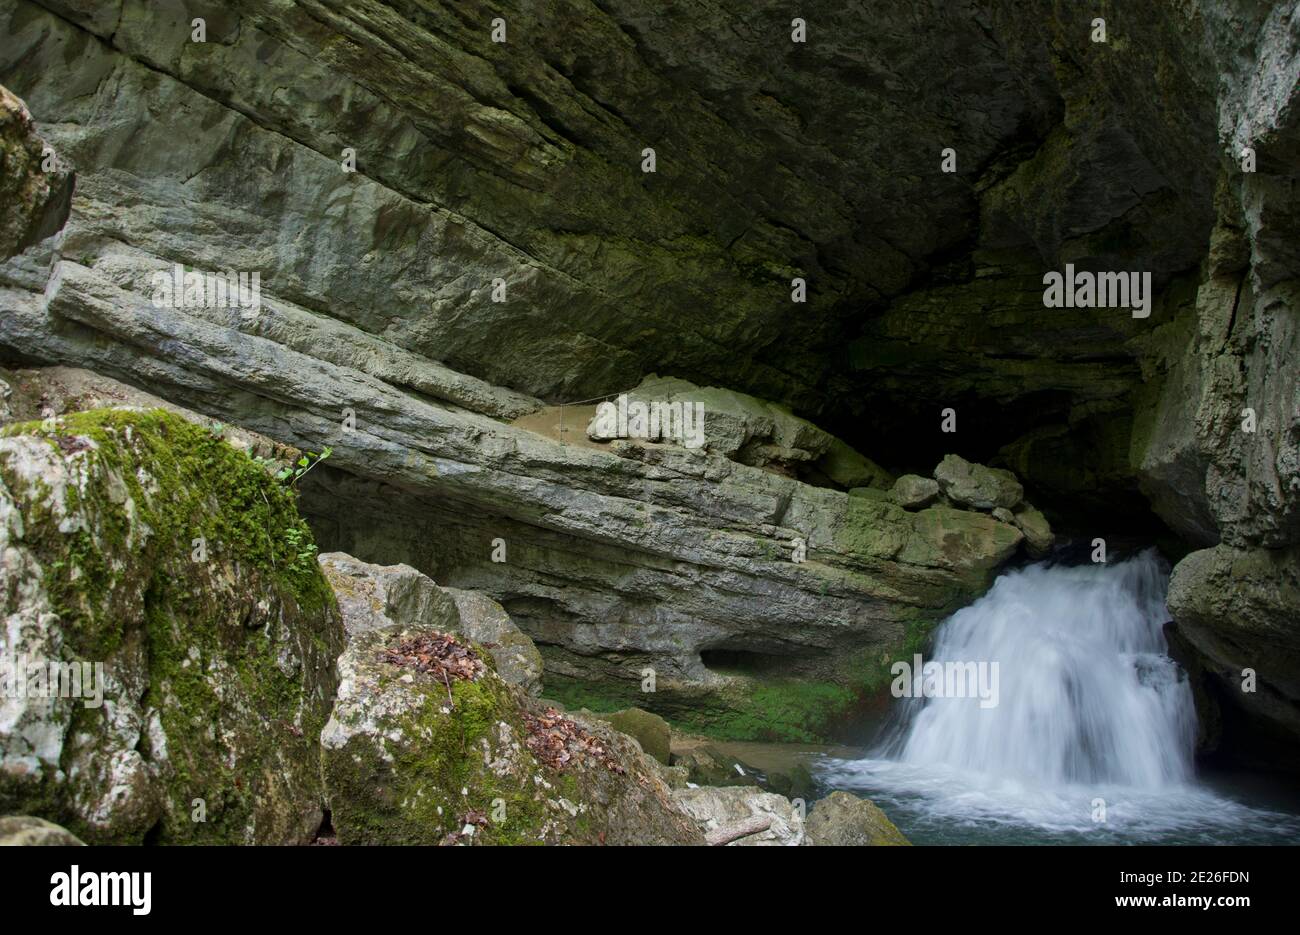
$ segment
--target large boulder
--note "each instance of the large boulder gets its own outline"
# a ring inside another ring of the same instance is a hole
[[[901,507],[912,510],[922,508],[934,502],[940,494],[940,487],[938,481],[916,475],[908,474],[898,477],[890,491],[890,498]]]
[[[456,628],[464,637],[487,647],[494,660],[499,675],[508,682],[518,685],[531,695],[540,695],[542,689],[543,659],[534,642],[515,625],[501,605],[482,592],[445,587],[443,591],[453,598],[459,618]]]
[[[428,576],[407,565],[402,564],[387,566],[364,562],[340,551],[318,555],[318,561],[337,598],[346,630],[350,638],[368,631],[400,625],[447,630],[459,625],[459,613],[454,599],[437,586]]]
[[[671,730],[667,721],[656,715],[639,708],[631,708],[621,711],[597,716],[611,725],[614,729],[635,739],[643,751],[665,766],[671,763]]]
[[[991,510],[998,507],[1015,508],[1023,498],[1023,488],[1013,474],[1009,471],[972,463],[954,454],[948,454],[934,470],[934,477],[946,497],[954,504],[982,510]]]
[[[516,627],[499,604],[479,592],[439,587],[432,579],[408,565],[381,565],[364,562],[342,552],[320,554],[318,561],[335,592],[349,637],[366,631],[396,627],[422,628],[453,632],[484,646],[493,658],[498,673],[505,681],[519,686],[532,696],[541,693],[542,659],[533,642]]]
[[[89,843],[305,843],[321,825],[323,799],[317,738],[332,705],[343,632],[332,593],[316,565],[312,535],[296,512],[294,494],[216,433],[163,411],[100,410],[9,426],[0,439],[0,614],[8,623],[0,647],[12,678],[16,667],[26,679],[23,690],[0,692],[0,812],[33,813],[58,822]]]
[[[433,630],[396,627],[354,630],[339,663],[341,682],[333,713],[320,738],[333,825],[342,844],[702,844],[702,836],[672,802],[670,789],[656,764],[632,740],[594,719],[583,719],[540,708],[520,690],[501,679],[484,649]]]
[[[1286,549],[1240,549],[1222,545],[1190,553],[1172,569],[1167,602],[1180,636],[1199,653],[1205,673],[1216,685],[1213,697],[1239,717],[1244,713],[1255,726],[1256,740],[1268,743],[1270,757],[1280,749],[1300,747],[1300,591],[1300,546]],[[1291,768],[1300,768],[1300,758],[1292,754],[1287,758]]]
[[[911,844],[881,810],[870,801],[838,789],[814,805],[805,825],[808,844],[823,846],[862,846],[907,845]]]

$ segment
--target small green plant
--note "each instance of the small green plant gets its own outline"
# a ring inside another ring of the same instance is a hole
[[[326,446],[320,453],[308,452],[301,457],[292,465],[286,467],[277,472],[275,476],[277,480],[283,482],[287,481],[289,486],[293,487],[304,476],[320,463],[332,454],[332,448]]]
[[[301,526],[288,526],[284,534],[289,553],[289,567],[295,571],[305,573],[309,572],[314,568],[316,556],[318,551],[307,530]]]

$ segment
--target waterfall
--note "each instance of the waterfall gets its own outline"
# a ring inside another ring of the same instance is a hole
[[[941,698],[932,689],[898,703],[886,737],[870,757],[854,760],[825,760],[817,771],[826,787],[849,789],[873,798],[916,843],[1294,843],[1300,840],[1300,821],[1288,803],[1286,813],[1243,803],[1234,792],[1226,796],[1193,775],[1195,712],[1188,678],[1165,653],[1167,567],[1155,551],[1147,551],[1119,564],[1073,566],[1038,564],[1002,574],[983,598],[952,616],[937,629],[928,665],[997,675],[978,682],[982,692],[955,697],[945,679]],[[917,678],[899,678],[914,696]]]
[[[1185,675],[1166,654],[1162,625],[1168,619],[1164,599],[1169,572],[1157,553],[1150,550],[1119,564],[1078,566],[1036,565],[1002,575],[983,598],[952,616],[938,631],[930,661],[985,664],[998,670],[996,705],[984,706],[970,698],[926,698],[905,702],[901,720],[887,745],[887,754],[912,765],[938,764],[1044,784],[1109,783],[1154,789],[1190,779],[1196,723],[1192,695]]]

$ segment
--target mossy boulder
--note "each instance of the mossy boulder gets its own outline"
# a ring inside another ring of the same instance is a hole
[[[67,165],[50,151],[35,130],[31,116],[23,102],[0,85],[0,205],[4,206],[0,214],[0,259],[5,259],[57,231],[64,223],[69,213],[73,184],[72,173]],[[52,158],[53,165],[45,165]]]
[[[947,570],[959,576],[973,589],[987,585],[997,568],[1014,554],[1025,537],[1019,528],[998,521],[988,514],[935,505],[912,515],[912,533],[898,557],[911,564]]]
[[[9,659],[23,659],[29,675],[54,670],[84,678],[54,698],[37,692],[0,698],[0,811],[31,814],[58,822],[89,843],[301,843],[310,839],[321,823],[323,798],[317,738],[330,710],[336,683],[333,662],[344,640],[334,596],[316,566],[312,535],[297,513],[294,493],[212,431],[164,411],[98,410],[4,428],[0,440],[0,611],[8,622],[1,649]]]
[[[0,816],[0,847],[11,846],[84,846],[84,842],[59,825],[31,816]]]
[[[700,831],[672,804],[671,791],[657,765],[629,739],[596,720],[568,714],[601,754],[578,749],[561,764],[541,761],[530,748],[529,716],[540,712],[536,702],[497,675],[491,655],[468,643],[486,667],[476,678],[442,678],[388,661],[384,651],[429,631],[394,627],[356,633],[338,662],[341,683],[333,715],[321,735],[323,766],[334,826],[341,844],[701,844]]]
[[[664,718],[639,708],[630,708],[625,710],[598,716],[616,730],[629,736],[637,741],[643,751],[665,765],[669,765],[671,757],[671,730],[669,724]]]
[[[908,840],[875,804],[844,791],[835,791],[815,804],[806,822],[807,844],[824,846],[862,846],[911,845]]]

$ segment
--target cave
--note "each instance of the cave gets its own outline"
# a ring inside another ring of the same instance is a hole
[[[173,539],[226,573],[192,579],[239,605],[216,644],[241,657],[273,607],[324,615],[297,649],[369,672],[356,647],[404,614],[439,633],[477,625],[491,675],[526,686],[520,725],[564,733],[568,722],[528,707],[542,697],[579,718],[599,715],[696,744],[823,745],[872,737],[818,772],[821,793],[857,789],[902,810],[924,843],[962,843],[879,781],[885,763],[1006,773],[1059,789],[1085,780],[1166,792],[1240,771],[1285,785],[1300,771],[1300,108],[1300,15],[1294,3],[1139,0],[1087,10],[1012,2],[853,5],[811,0],[796,18],[779,2],[504,4],[242,0],[206,14],[126,1],[8,0],[0,6],[0,422],[52,442],[65,460],[114,452],[122,410],[164,410],[208,432],[199,437],[148,414],[130,431],[187,439],[178,487],[202,492],[214,464],[241,485]],[[914,658],[978,652],[1001,661],[1006,720],[941,714],[897,685]],[[75,582],[114,580],[84,542],[62,555],[31,544],[0,581],[6,612],[40,618],[21,574],[52,567],[50,605],[98,619],[105,602],[77,595]],[[111,651],[170,645],[156,619],[184,603],[168,589],[191,578],[161,556],[148,610]],[[450,844],[498,832],[486,815],[494,796],[453,817],[421,818]],[[316,804],[295,823],[331,840],[387,825]],[[189,843],[210,832],[157,817],[121,839]],[[276,482],[270,495],[207,445],[222,438]],[[1152,823],[1108,843],[1188,843]],[[1207,821],[1207,841],[1278,843],[1292,825],[1257,840]],[[1142,712],[1138,744],[1100,697]],[[188,283],[240,285],[238,301],[186,293]],[[1043,725],[1031,758],[1007,723]],[[36,468],[0,472],[2,505]],[[226,594],[231,583],[279,588],[264,600]],[[473,651],[438,642],[474,680]],[[149,465],[110,483],[119,501]],[[315,709],[338,747],[343,721]],[[451,676],[433,694],[457,710]],[[278,818],[265,841],[293,839]],[[52,817],[81,822],[75,802]],[[1023,841],[1056,843],[1038,826]]]

